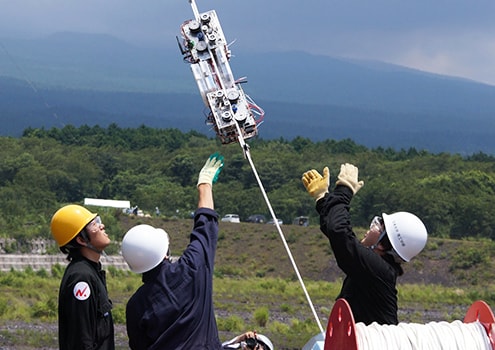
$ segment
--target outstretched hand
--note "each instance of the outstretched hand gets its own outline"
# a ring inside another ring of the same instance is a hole
[[[328,193],[328,189],[330,182],[330,175],[329,168],[325,167],[323,170],[323,176],[315,169],[310,170],[304,173],[302,177],[302,181],[307,191],[310,195],[312,197],[317,201],[322,198],[323,198],[326,193]]]
[[[224,157],[217,152],[215,152],[210,156],[201,170],[199,176],[197,185],[199,186],[201,184],[206,183],[211,185],[217,181],[219,175],[224,164],[223,161]]]
[[[349,187],[355,195],[364,185],[364,181],[358,181],[358,168],[352,164],[346,163],[341,165],[341,168],[336,185],[343,185]]]

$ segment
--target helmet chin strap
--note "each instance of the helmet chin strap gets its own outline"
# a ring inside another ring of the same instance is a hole
[[[99,254],[103,254],[104,253],[103,250],[99,250],[91,244],[87,233],[84,229],[81,233],[81,237],[86,245],[85,247]]]
[[[87,242],[86,245],[87,243],[86,247],[91,250],[98,253],[99,254],[103,254],[104,252],[103,250],[99,250],[94,247],[91,243]]]
[[[372,250],[374,250],[378,245],[383,238],[385,236],[386,232],[384,229],[380,234],[380,235],[378,239],[375,244],[371,245],[369,248]]]

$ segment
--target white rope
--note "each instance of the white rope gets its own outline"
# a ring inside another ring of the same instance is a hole
[[[242,133],[238,125],[236,123],[238,132],[238,139],[246,157],[250,164],[268,208],[276,226],[285,248],[292,264],[296,274],[304,292],[311,309],[321,333],[325,332],[320,321],[310,297],[308,293],[295,261],[293,257],[284,235],[279,224],[265,190],[256,170],[256,169],[250,155],[249,145],[246,144],[242,136]]]
[[[486,330],[480,322],[464,323],[458,320],[450,323],[444,321],[440,322],[431,322],[426,324],[408,323],[400,323],[397,325],[380,325],[375,322],[367,326],[363,322],[356,323],[356,331],[358,347],[359,350],[447,350],[492,350],[492,348]]]
[[[195,0],[189,0],[189,2],[192,8],[192,10],[196,20],[198,20],[200,19],[199,12],[198,8],[195,2]]]

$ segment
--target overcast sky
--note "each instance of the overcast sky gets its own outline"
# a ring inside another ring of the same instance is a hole
[[[337,57],[372,59],[393,63],[430,72],[468,78],[495,86],[495,0],[303,0],[196,0],[200,12],[216,9],[228,42],[236,40],[232,48],[233,53],[242,50],[270,51],[297,50]],[[140,46],[159,46],[176,47],[175,37],[182,22],[193,17],[189,0],[0,0],[0,37],[38,37],[61,31],[70,31],[90,33],[106,33]]]

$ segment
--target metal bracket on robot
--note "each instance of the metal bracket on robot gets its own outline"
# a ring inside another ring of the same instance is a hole
[[[360,350],[358,347],[358,340],[356,330],[356,324],[350,307],[345,299],[338,299],[333,307],[329,318],[325,337],[324,350],[342,349],[351,350]],[[489,306],[483,301],[479,300],[474,302],[468,310],[464,318],[463,323],[480,322],[487,333],[492,349],[495,350],[495,318],[493,313]]]
[[[206,117],[206,124],[211,125],[223,144],[227,144],[256,136],[258,132],[258,126],[263,120],[264,112],[243,90],[240,85],[244,79],[235,80],[229,64],[231,54],[215,10],[199,13],[194,0],[188,0],[191,5],[195,18],[184,22],[181,26],[182,43],[177,36],[178,44],[184,59],[190,66],[204,103],[210,110]],[[245,147],[241,141],[240,143],[246,153]]]

